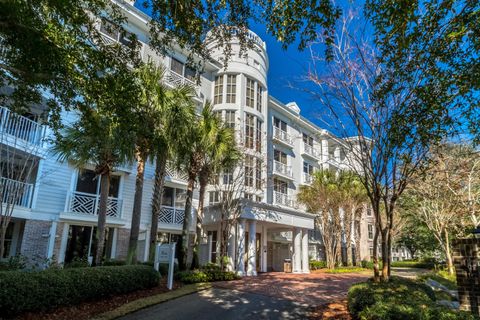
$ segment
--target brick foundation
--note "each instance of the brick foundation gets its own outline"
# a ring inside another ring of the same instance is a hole
[[[20,254],[28,258],[28,263],[32,266],[36,266],[40,267],[44,265],[46,261],[49,236],[51,225],[51,221],[30,220],[26,220],[25,223],[22,242]]]
[[[454,252],[454,263],[456,271],[460,308],[462,310],[470,311],[474,314],[480,316],[480,239],[476,238],[471,238],[469,239],[460,239],[453,242]]]

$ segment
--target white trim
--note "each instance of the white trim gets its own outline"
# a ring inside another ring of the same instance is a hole
[[[116,227],[114,228],[113,229],[113,236],[112,243],[111,254],[110,259],[115,259],[116,255],[117,244],[118,232],[118,228]]]
[[[65,259],[65,255],[67,247],[68,238],[69,230],[70,226],[69,223],[64,223],[63,226],[62,236],[61,241],[58,259],[58,263],[64,263]]]
[[[52,221],[52,223],[50,229],[49,237],[48,241],[47,254],[47,259],[51,259],[53,256],[55,243],[56,237],[57,221]]]
[[[34,189],[31,203],[31,207],[32,209],[36,209],[36,205],[39,191],[40,181],[41,174],[43,170],[43,164],[44,160],[40,158],[37,169],[36,180],[34,185]]]

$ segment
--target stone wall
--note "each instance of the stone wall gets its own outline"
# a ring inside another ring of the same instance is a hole
[[[480,238],[471,238],[469,239],[459,239],[453,243],[454,251],[454,263],[456,270],[460,309],[470,311],[474,314],[480,316]]]
[[[117,238],[116,255],[116,259],[120,260],[124,260],[127,258],[129,241],[130,231],[129,229],[122,228],[118,228],[117,231]]]
[[[28,257],[28,261],[31,266],[43,266],[46,261],[47,252],[51,223],[50,221],[30,220],[26,220],[25,223],[22,242],[21,247],[21,255]]]

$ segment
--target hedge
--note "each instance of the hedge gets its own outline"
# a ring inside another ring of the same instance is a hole
[[[309,263],[310,270],[320,270],[318,269],[326,268],[326,261],[316,260],[310,260]]]
[[[184,271],[176,273],[176,278],[182,282],[187,284],[196,283],[206,282],[223,281],[227,281],[236,280],[240,278],[235,272],[226,271],[222,271],[218,265],[212,264],[211,263],[204,266],[199,269],[188,271]]]
[[[454,311],[436,304],[434,291],[423,283],[407,279],[395,277],[391,277],[391,280],[387,283],[375,283],[371,281],[354,285],[350,289],[348,293],[348,308],[351,314],[354,319],[371,320],[398,320],[402,319],[421,320],[471,320],[476,319],[470,313]]]
[[[158,285],[159,275],[153,268],[141,265],[131,266],[114,266],[79,268],[61,269],[55,269],[33,272],[12,271],[8,272],[0,272],[0,312],[1,316],[11,317],[29,311],[43,311],[60,306],[77,304],[85,301],[99,299],[113,295],[126,293],[141,289],[150,288]]]
[[[433,269],[435,266],[433,262],[429,261],[406,260],[405,260],[401,261],[396,261],[391,263],[391,267],[407,267],[416,268],[429,269]]]

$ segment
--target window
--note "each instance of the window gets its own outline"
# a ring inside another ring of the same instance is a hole
[[[304,133],[303,134],[303,140],[304,144],[308,145],[313,147],[314,143],[313,142],[313,137],[310,136]]]
[[[236,99],[236,75],[228,75],[227,78],[227,86],[226,99],[226,103],[235,103]]]
[[[176,188],[175,191],[175,201],[174,206],[177,208],[184,208],[185,206],[186,201],[187,197],[187,191],[186,189],[182,189]]]
[[[370,247],[369,249],[370,259],[373,260],[374,251],[373,248],[374,247]]]
[[[262,202],[262,196],[256,195],[255,197],[255,201],[258,202]]]
[[[230,128],[235,129],[236,116],[236,112],[232,110],[229,110],[225,111],[225,125]]]
[[[246,113],[245,128],[245,147],[251,149],[255,148],[254,147],[254,143],[255,125],[255,118],[253,115]]]
[[[257,118],[256,127],[256,150],[257,152],[261,152],[262,150],[262,122],[258,119]]]
[[[277,192],[284,194],[287,194],[287,189],[288,187],[287,182],[276,178],[274,178],[274,191]]]
[[[247,155],[245,159],[245,186],[249,187],[253,187],[254,185],[254,161],[253,156],[249,155]]]
[[[255,85],[255,81],[249,78],[247,78],[246,93],[246,106],[254,108],[254,101]]]
[[[196,70],[193,69],[187,66],[185,66],[185,71],[184,76],[188,79],[193,80],[191,81],[196,81],[197,79],[196,74],[197,76]]]
[[[223,184],[228,185],[233,183],[233,170],[231,169],[226,169],[224,170],[223,171]]]
[[[3,258],[6,258],[10,256],[15,254],[11,246],[13,239],[14,224],[13,222],[9,222],[6,230],[4,242],[4,251]]]
[[[279,129],[285,132],[287,131],[287,126],[286,122],[283,121],[277,118],[274,118],[274,126]]]
[[[209,194],[209,204],[213,204],[221,202],[219,200],[219,191],[210,191]]]
[[[75,259],[84,260],[91,262],[97,247],[97,240],[95,236],[97,228],[89,226],[69,225],[69,229],[67,245],[65,256],[65,263],[68,263]],[[105,258],[111,258],[114,230],[113,228],[106,228],[106,231],[103,256]]]
[[[373,226],[372,224],[368,224],[368,238],[369,240],[373,240],[374,236],[373,230]]]
[[[314,167],[310,164],[304,161],[303,164],[303,172],[309,175],[312,175],[314,171]]]
[[[274,160],[286,165],[287,163],[287,155],[283,152],[279,150],[274,150]]]
[[[256,161],[256,168],[255,183],[256,189],[262,189],[262,163],[261,159],[257,158]]]
[[[254,201],[253,200],[253,196],[255,196],[251,193],[245,192],[244,194],[244,198],[250,200]]]
[[[100,28],[100,32],[117,41],[118,41],[119,35],[119,30],[117,26],[111,22],[107,20],[103,19],[105,20],[102,20]]]
[[[180,61],[174,58],[171,58],[171,63],[170,67],[171,71],[172,71],[178,74],[183,76],[184,65],[185,64]]]
[[[79,192],[95,195],[100,194],[100,184],[101,176],[96,175],[94,171],[86,169],[81,169],[78,173],[77,180],[76,191]],[[108,196],[117,198],[119,194],[120,176],[112,175],[110,179],[109,193]]]
[[[166,206],[173,207],[174,205],[174,198],[175,188],[167,187],[165,187],[163,192],[162,199],[162,206]]]
[[[372,214],[372,209],[369,207],[367,207],[367,216],[371,216]]]
[[[223,103],[223,75],[215,77],[214,96],[214,104],[219,104]]]
[[[208,231],[207,235],[210,237],[211,235],[211,251],[210,262],[215,263],[217,262],[217,231]]]
[[[257,87],[257,111],[262,112],[262,101],[263,89],[259,84]]]

